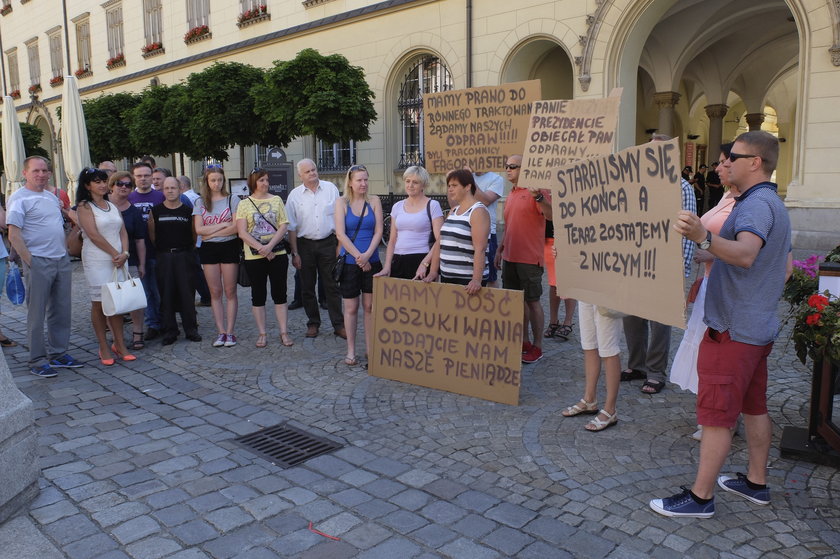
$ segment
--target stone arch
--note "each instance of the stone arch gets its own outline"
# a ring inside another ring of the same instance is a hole
[[[570,50],[569,45],[577,44],[581,39],[570,27],[563,23],[552,19],[536,19],[520,25],[510,30],[503,40],[499,42],[495,52],[491,54],[486,79],[480,83],[495,84],[503,83],[505,71],[509,68],[510,63],[516,52],[531,43],[537,41],[550,41],[562,48],[569,60],[574,60]]]
[[[59,138],[60,130],[56,126],[48,109],[39,99],[33,99],[26,117],[25,122],[32,124],[41,129],[43,133],[41,141],[41,147],[49,153],[49,157],[52,163],[54,180],[58,186],[63,181],[64,170]]]
[[[520,42],[508,54],[499,74],[501,83],[540,79],[542,86],[542,99],[570,99],[574,97],[574,69],[572,63],[572,58],[563,44],[553,37],[540,34],[529,37]]]

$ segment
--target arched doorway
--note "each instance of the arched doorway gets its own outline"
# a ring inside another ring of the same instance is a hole
[[[552,38],[540,37],[530,37],[515,47],[504,64],[501,74],[501,82],[505,83],[537,79],[541,80],[542,94],[542,99],[572,99],[574,95],[574,73],[571,59],[565,49]]]

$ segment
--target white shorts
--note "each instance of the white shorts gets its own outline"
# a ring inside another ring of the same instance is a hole
[[[600,357],[604,358],[614,356],[620,353],[619,343],[622,330],[622,319],[607,317],[598,312],[596,305],[578,301],[578,308],[581,346],[585,350],[592,350],[597,349]]]

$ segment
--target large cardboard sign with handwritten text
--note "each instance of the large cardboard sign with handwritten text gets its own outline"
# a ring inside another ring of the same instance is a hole
[[[527,81],[427,94],[423,94],[424,136],[424,156],[427,170],[432,173],[444,173],[467,166],[477,172],[503,171],[506,160],[509,155],[522,153],[533,103],[541,97],[540,80]]]
[[[681,205],[680,181],[681,159],[677,138],[667,142],[653,142],[629,148],[608,156],[581,160],[561,168],[554,174],[551,189],[555,233],[557,286],[558,294],[685,329],[683,273],[681,236],[673,230],[673,224]]]
[[[483,287],[477,295],[467,296],[464,286],[378,277],[374,279],[373,330],[373,353],[369,358],[369,373],[375,376],[518,406],[520,385],[523,303],[523,292]]]
[[[613,151],[614,141],[617,126],[621,88],[615,88],[607,99],[549,100],[535,102],[529,123],[519,183],[523,187],[549,189],[555,182],[556,170],[577,160],[606,155]]]

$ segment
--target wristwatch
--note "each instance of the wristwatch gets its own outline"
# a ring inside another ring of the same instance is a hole
[[[544,199],[544,195],[541,193],[534,197],[535,202],[539,203],[543,201]]]
[[[699,243],[697,243],[698,248],[702,249],[703,250],[708,250],[711,244],[712,237],[712,233],[709,231],[707,231],[707,235],[705,240]]]

